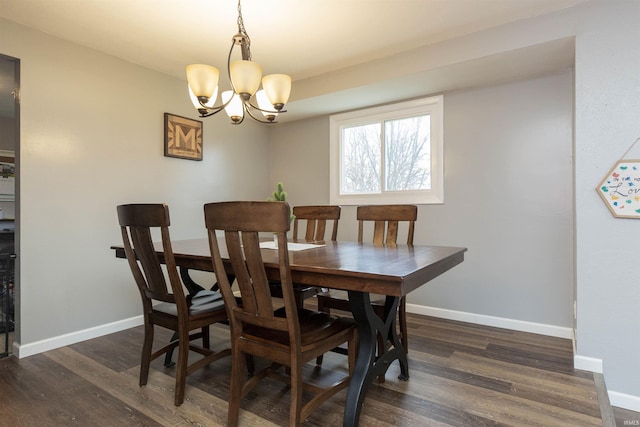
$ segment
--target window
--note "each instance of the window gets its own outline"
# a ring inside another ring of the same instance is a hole
[[[347,205],[403,203],[422,204],[443,204],[443,96],[426,98],[330,116],[330,203]]]

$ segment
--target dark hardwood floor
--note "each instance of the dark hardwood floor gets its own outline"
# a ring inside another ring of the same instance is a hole
[[[360,426],[602,426],[603,422],[593,373],[573,370],[571,342],[566,340],[409,314],[410,354],[410,381],[399,382],[397,361],[388,371],[386,383],[372,385],[363,407]],[[160,359],[153,362],[148,385],[142,388],[138,386],[139,353],[142,341],[142,326],[22,359],[11,357],[0,360],[0,426],[174,426],[191,425],[212,426],[225,425],[229,387],[230,358],[223,359],[193,374],[188,378],[185,403],[179,407],[173,406],[174,368],[164,368]],[[241,423],[247,426],[285,425],[288,419],[289,395],[281,383],[265,380],[256,392],[246,396],[242,402]],[[345,390],[321,406],[304,424],[310,426],[341,426]],[[327,355],[321,370],[309,363],[306,373],[316,381],[330,381],[333,373],[346,371],[346,356],[332,353]],[[639,425],[640,413],[615,409],[615,422],[619,425]],[[228,329],[221,325],[212,331],[212,347],[219,349],[228,346]],[[171,337],[169,332],[158,330],[157,339],[164,341]]]

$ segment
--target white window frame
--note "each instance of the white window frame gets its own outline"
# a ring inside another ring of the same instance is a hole
[[[444,166],[443,143],[443,95],[431,97],[364,109],[330,116],[330,203],[342,205],[387,204],[444,204]],[[340,194],[341,164],[341,137],[343,128],[372,123],[381,122],[385,120],[406,118],[426,114],[430,115],[431,131],[430,140],[431,160],[431,189],[423,190],[385,191],[383,187],[382,193],[370,194]]]

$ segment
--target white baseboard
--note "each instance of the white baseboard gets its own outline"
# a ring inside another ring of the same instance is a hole
[[[518,320],[471,313],[432,307],[413,304],[407,304],[407,312],[418,314],[471,323],[514,330],[568,339],[572,339],[573,335],[573,329],[569,327],[563,327]]]
[[[577,355],[576,356],[574,352],[574,368],[576,369],[588,371],[598,373],[603,373],[603,363],[602,359],[595,358],[584,356]]]
[[[608,394],[610,401],[611,405],[617,407],[627,409],[633,411],[640,412],[640,396],[635,396],[617,392],[613,391],[609,391]]]
[[[22,345],[14,342],[13,353],[17,358],[22,358],[69,345],[79,342],[116,332],[138,326],[143,324],[143,315],[138,316],[94,327],[31,343]]]
[[[610,403],[613,406],[630,410],[640,412],[640,396],[636,396],[608,390],[607,391]],[[595,358],[577,355],[574,355],[574,368],[576,369],[599,373],[604,375],[603,368],[603,363],[602,359]]]

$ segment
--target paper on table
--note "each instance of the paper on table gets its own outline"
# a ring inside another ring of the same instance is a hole
[[[310,244],[296,243],[288,242],[288,251],[299,251],[304,250],[321,247],[326,246],[323,244]],[[265,249],[277,249],[276,243],[273,241],[265,241],[260,243],[260,248]]]

